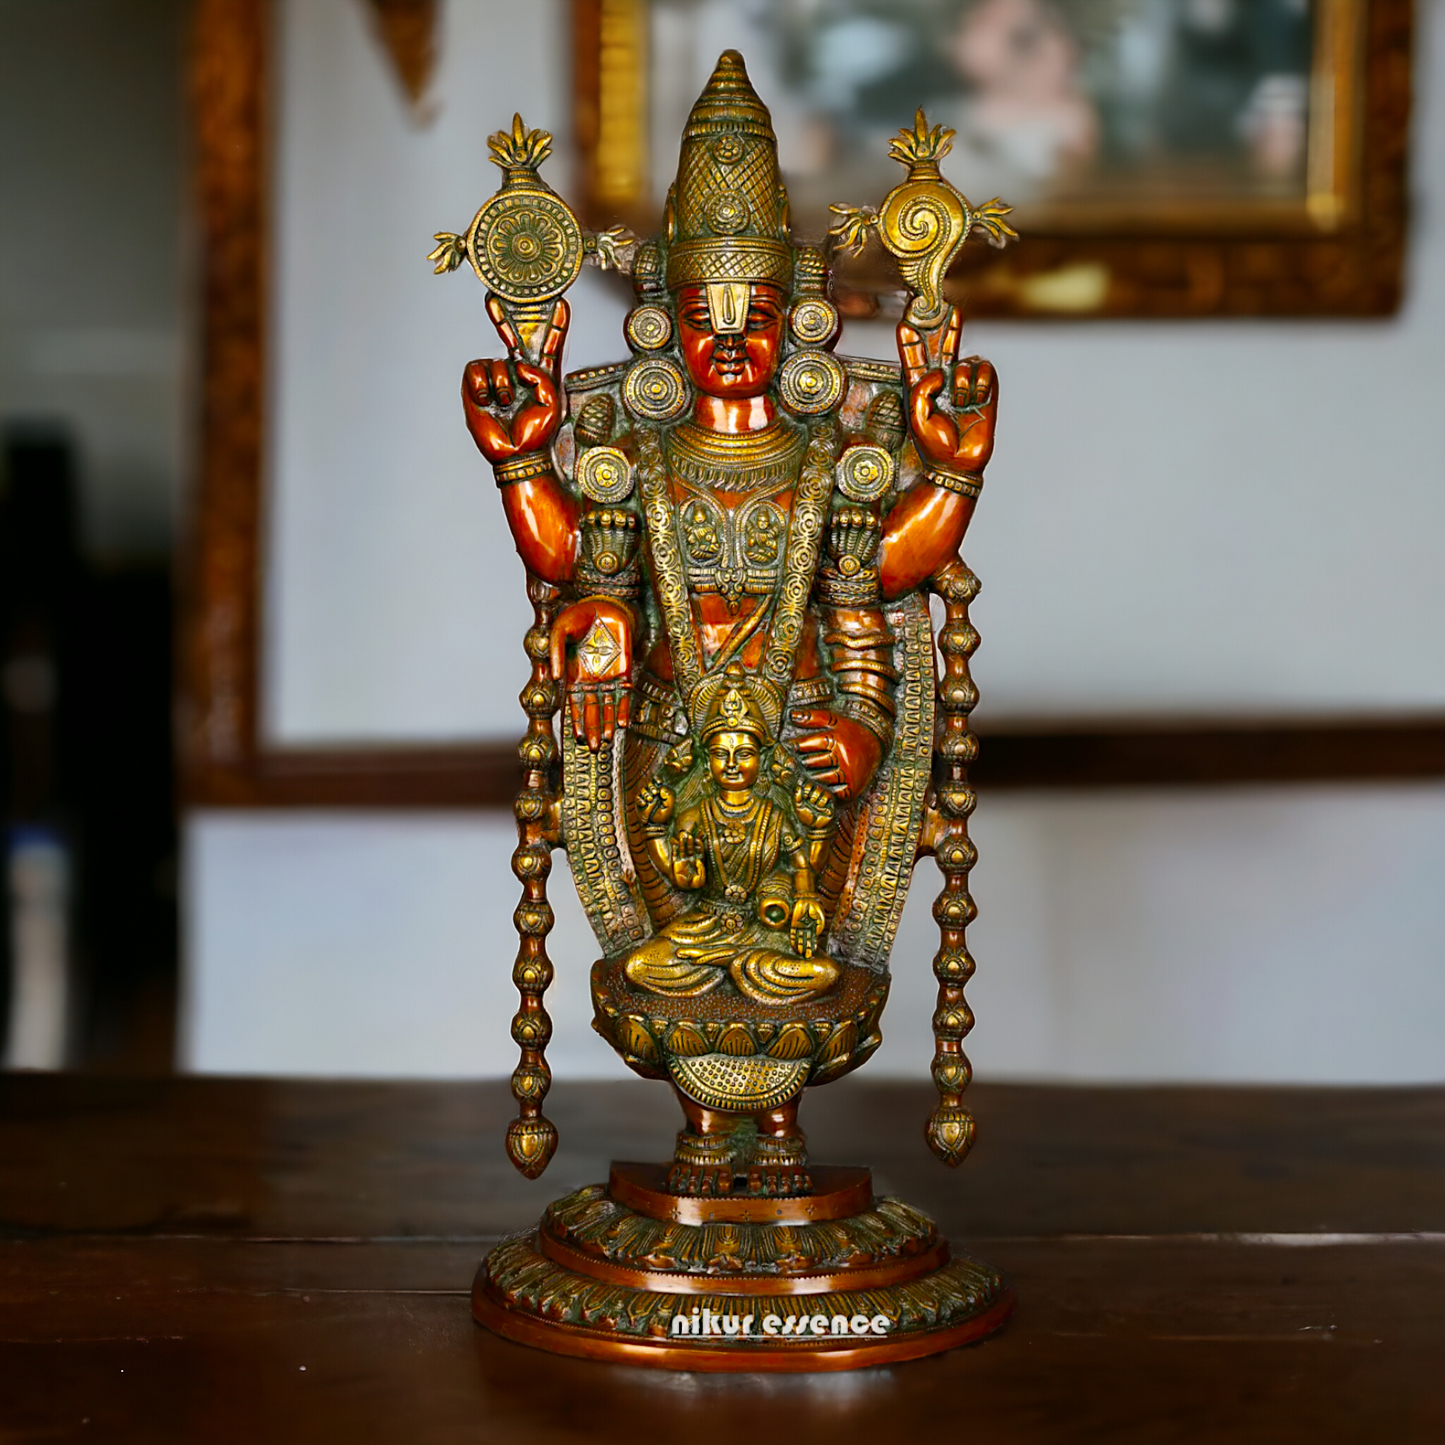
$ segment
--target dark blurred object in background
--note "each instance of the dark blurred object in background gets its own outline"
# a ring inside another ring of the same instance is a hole
[[[184,69],[190,0],[0,0],[0,574],[0,792],[7,866],[0,873],[0,948],[8,956],[0,986],[0,1014],[18,985],[18,1031],[0,1026],[0,1056],[11,1064],[166,1071],[172,1067],[176,965],[176,830],[171,751],[172,559],[187,426]]]
[[[64,429],[10,426],[4,440],[4,490],[0,504],[0,723],[7,847],[8,921],[3,931],[8,980],[5,1063],[12,1067],[92,1066],[153,1071],[171,1067],[176,966],[176,833],[171,734],[171,603],[169,570],[159,565],[104,568],[83,561],[77,551],[75,449]]]

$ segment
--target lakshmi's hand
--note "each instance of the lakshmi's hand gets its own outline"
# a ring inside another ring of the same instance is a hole
[[[790,943],[794,953],[807,960],[813,957],[825,923],[822,906],[815,896],[802,896],[795,899],[791,915]]]
[[[626,605],[607,597],[595,596],[578,600],[562,610],[553,623],[551,634],[551,667],[554,680],[565,680],[575,737],[595,753],[604,742],[610,742],[618,726],[626,727],[630,719],[632,656],[636,625],[633,613]]]
[[[558,298],[541,347],[541,366],[535,366],[524,360],[520,339],[494,295],[487,300],[487,311],[508,349],[507,360],[474,360],[465,367],[462,389],[467,426],[479,450],[494,465],[515,456],[539,452],[550,445],[563,418],[564,394],[561,379],[561,356],[570,320],[570,309],[566,299]]]
[[[673,835],[672,860],[673,880],[677,887],[691,890],[701,888],[705,881],[704,843],[693,827],[682,827]]]
[[[830,794],[823,788],[805,779],[800,779],[794,793],[794,808],[799,824],[810,833],[820,832],[831,826],[835,816],[835,804]]]
[[[640,820],[644,826],[663,827],[673,818],[675,803],[675,794],[659,780],[654,779],[640,790],[635,801],[635,807]]]
[[[994,366],[976,356],[957,361],[962,329],[961,314],[952,306],[942,339],[937,366],[930,367],[924,336],[904,320],[897,325],[896,337],[908,389],[907,410],[912,437],[926,468],[931,463],[956,471],[978,473],[984,470],[993,452],[998,393]]]
[[[860,723],[825,708],[795,709],[791,714],[792,721],[802,732],[795,745],[806,768],[812,773],[815,781],[828,787],[837,799],[847,801],[866,789],[881,758],[882,748],[878,738]]]

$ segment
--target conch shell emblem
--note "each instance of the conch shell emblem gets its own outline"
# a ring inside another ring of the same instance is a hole
[[[997,249],[1018,237],[1004,218],[1013,209],[996,198],[976,208],[940,173],[939,161],[951,148],[954,130],[941,126],[929,128],[922,110],[916,112],[913,130],[903,129],[890,145],[890,156],[908,167],[908,178],[893,189],[878,210],[868,207],[830,206],[839,219],[830,231],[844,250],[859,252],[873,230],[896,260],[913,298],[907,312],[907,321],[921,329],[934,328],[943,322],[948,307],[942,295],[942,281],[951,262],[975,228]]]

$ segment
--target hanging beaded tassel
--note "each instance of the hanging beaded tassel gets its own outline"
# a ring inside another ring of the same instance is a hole
[[[968,722],[979,697],[967,661],[979,644],[979,635],[970,623],[967,608],[980,589],[978,578],[957,558],[938,573],[932,584],[945,603],[945,621],[938,638],[944,668],[939,683],[940,727],[936,753],[941,765],[936,787],[939,826],[933,847],[945,884],[932,909],[940,928],[940,948],[932,963],[939,987],[933,1022],[935,1049],[931,1073],[940,1098],[925,1127],[929,1146],[942,1162],[955,1167],[965,1158],[973,1142],[976,1124],[961,1102],[973,1071],[961,1044],[975,1019],[964,997],[964,987],[976,968],[965,942],[965,928],[978,912],[966,882],[978,855],[968,833],[968,819],[976,805],[976,794],[967,781],[968,764],[977,756],[977,739]]]
[[[553,1026],[544,1006],[544,995],[555,974],[544,942],[555,921],[546,893],[552,848],[560,844],[555,784],[558,749],[552,722],[560,690],[550,672],[550,631],[560,594],[559,590],[529,574],[528,591],[535,618],[524,639],[532,674],[519,699],[530,720],[519,750],[524,776],[514,807],[519,839],[512,857],[513,871],[524,887],[514,918],[520,944],[512,976],[521,1000],[510,1031],[522,1054],[510,1082],[520,1112],[507,1129],[506,1146],[510,1161],[528,1178],[540,1177],[555,1152],[559,1136],[555,1126],[541,1112],[552,1079],[544,1054]]]

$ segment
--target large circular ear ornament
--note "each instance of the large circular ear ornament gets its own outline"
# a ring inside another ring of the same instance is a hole
[[[789,314],[789,324],[793,337],[800,343],[807,346],[819,346],[827,342],[836,334],[839,324],[838,312],[832,304],[825,300],[810,298],[795,303]]]
[[[637,361],[628,371],[622,384],[622,397],[627,410],[635,419],[656,422],[667,422],[679,416],[688,406],[689,390],[686,378],[678,366],[665,358],[656,357]]]
[[[624,500],[633,491],[633,468],[627,457],[617,448],[604,445],[590,448],[582,453],[576,464],[576,480],[583,494],[595,503],[610,504]]]
[[[871,445],[856,445],[846,448],[837,462],[835,475],[839,490],[850,500],[861,503],[871,503],[883,497],[892,485],[895,470],[892,456],[882,447]]]
[[[672,338],[673,328],[671,317],[663,307],[651,303],[636,307],[629,315],[625,323],[625,334],[630,344],[638,350],[653,351],[665,347]]]
[[[467,253],[480,280],[501,299],[512,303],[542,302],[565,292],[579,276],[583,258],[583,239],[576,217],[560,198],[545,190],[525,189],[499,192],[480,208],[467,235]]]
[[[783,365],[778,376],[779,393],[783,401],[792,411],[804,415],[818,415],[833,409],[842,400],[846,379],[841,364],[827,352],[812,350],[795,352]]]

